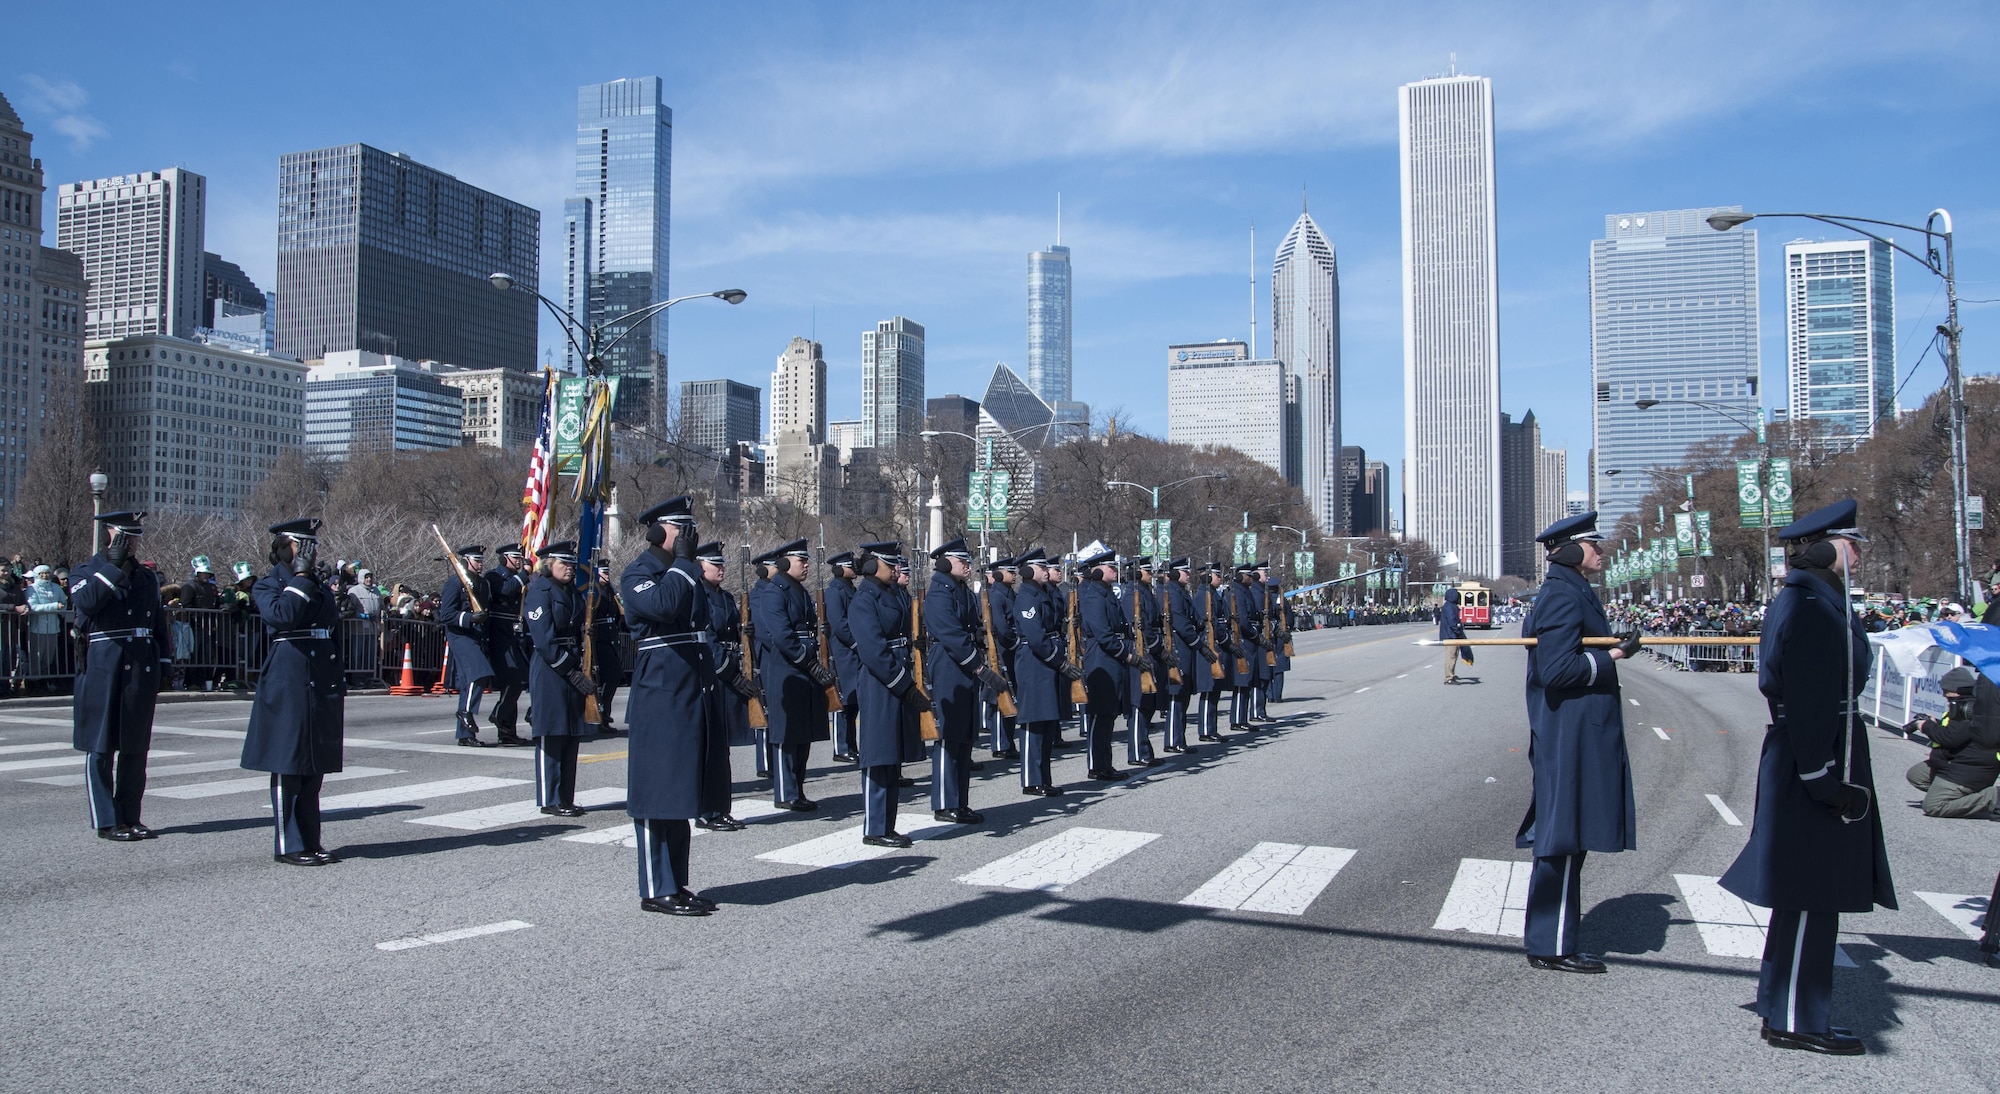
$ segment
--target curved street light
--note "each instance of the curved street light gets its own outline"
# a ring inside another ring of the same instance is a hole
[[[529,289],[556,319],[570,344],[583,361],[585,375],[594,377],[602,375],[602,357],[640,324],[683,302],[707,298],[720,299],[734,306],[747,299],[747,291],[740,289],[728,289],[688,295],[653,304],[592,324],[587,324],[538,291]],[[496,272],[488,276],[489,283],[499,291],[512,291],[516,286],[515,278],[504,272]],[[608,342],[603,339],[606,329],[623,326]],[[584,342],[579,342],[578,334],[583,336]]]
[[[1947,321],[1936,329],[1944,337],[1954,501],[1954,528],[1958,594],[1961,601],[1970,603],[1972,587],[1971,552],[1968,518],[1969,469],[1966,447],[1966,415],[1960,357],[1961,329],[1958,318],[1952,218],[1946,209],[1933,209],[1922,227],[1870,218],[1806,212],[1781,212],[1763,213],[1717,212],[1706,219],[1711,229],[1725,232],[1755,219],[1784,218],[1813,220],[1864,236],[1889,247],[1915,261],[1944,282],[1948,306]],[[1870,225],[1923,235],[1926,253],[1920,255],[1882,235],[1858,225]]]
[[[1150,492],[1152,509],[1156,513],[1159,507],[1159,496],[1161,491],[1198,481],[1209,480],[1226,480],[1229,476],[1224,472],[1217,472],[1193,476],[1156,486],[1148,486],[1143,484],[1121,480],[1107,481],[1105,485],[1108,492],[1114,487],[1123,486],[1135,488]]]

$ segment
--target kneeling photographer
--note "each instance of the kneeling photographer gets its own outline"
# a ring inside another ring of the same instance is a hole
[[[1939,682],[1950,707],[1944,719],[1921,718],[1910,728],[1929,740],[1930,755],[1907,771],[1908,782],[1926,794],[1922,808],[1931,817],[1992,819],[1996,800],[1995,777],[2000,775],[2000,688],[1968,666],[1959,666],[1947,671]]]

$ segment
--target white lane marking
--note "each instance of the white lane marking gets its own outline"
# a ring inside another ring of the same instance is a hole
[[[408,803],[434,798],[527,784],[529,780],[476,776],[351,793],[323,799],[321,805],[322,813]]]
[[[496,923],[457,929],[425,935],[401,938],[377,943],[376,949],[386,951],[398,951],[531,928],[532,924],[517,920],[509,920]]]
[[[1641,705],[1639,701],[1635,699],[1628,699],[1632,706],[1637,707]]]
[[[545,819],[539,806],[531,800],[431,816],[409,818],[406,822],[469,831],[479,831],[511,824]],[[581,807],[606,806],[626,802],[625,787],[603,787],[578,791],[575,795],[575,804]]]
[[[156,792],[151,785],[151,780],[160,777],[183,774],[209,773],[228,770],[242,770],[239,759],[197,762],[148,767],[149,792]],[[71,774],[24,779],[20,781],[47,785],[71,787],[85,785],[85,776],[81,774]],[[150,753],[157,756],[162,753]]]
[[[1656,726],[1652,729],[1660,739],[1669,741],[1672,739],[1663,728]]]
[[[147,795],[175,799],[199,799],[237,793],[268,791],[270,784],[269,774],[260,773],[253,777],[205,782],[160,788],[148,787]],[[399,770],[356,766],[325,775],[325,782],[343,781],[385,775],[402,774]]]
[[[526,748],[469,748],[455,745],[447,746],[416,742],[388,741],[372,739],[350,738],[344,741],[345,747],[467,756],[483,758],[508,758],[533,762],[535,756],[534,750]]]
[[[1704,796],[1714,808],[1728,826],[1742,827],[1742,821],[1719,796],[1711,793]]]
[[[79,766],[87,759],[86,754],[74,753],[68,756],[20,760],[0,762],[0,772],[4,772],[74,766]],[[187,755],[183,752],[166,750],[151,750],[148,757],[168,757]]]
[[[1970,896],[1919,891],[1915,894],[1956,926],[1969,938],[1978,940],[1983,936],[1984,921],[1988,911],[1989,898],[1984,896]]]
[[[0,746],[0,755],[5,755],[62,750],[72,750],[73,746],[68,742],[51,742],[47,743]]]
[[[1675,878],[1707,952],[1711,955],[1759,960],[1763,957],[1771,910],[1749,903],[1721,888],[1717,877],[1675,874]],[[1839,967],[1859,967],[1838,945],[1835,951],[1835,965]]]
[[[1518,937],[1524,934],[1528,882],[1533,868],[1532,862],[1463,858],[1433,929]]]
[[[955,879],[971,885],[1057,892],[1158,838],[1160,834],[1075,826]]]
[[[637,846],[636,834],[627,817],[623,822],[603,828],[561,837],[565,841],[593,844],[616,844],[630,849]],[[741,821],[753,821],[769,816],[790,815],[791,811],[779,808],[768,797],[748,796],[733,800],[729,813]],[[690,836],[706,835],[710,830],[691,826]]]
[[[594,844],[618,844],[628,847],[636,847],[637,842],[636,831],[628,819],[623,823],[562,837],[564,841]],[[701,833],[702,829],[691,829],[691,833]]]
[[[1269,842],[1260,842],[1250,851],[1178,903],[1195,906],[1294,915],[1301,915],[1357,852],[1350,849]]]
[[[1365,686],[1357,689],[1354,693],[1357,694],[1370,690],[1370,686]]]
[[[870,846],[862,843],[863,825],[854,826],[755,856],[760,860],[817,868],[843,868],[892,853],[896,848]],[[910,823],[899,817],[898,831],[912,840],[922,840],[941,833],[952,826],[928,821]]]
[[[1401,679],[1406,678],[1411,674],[1407,673],[1399,674],[1395,679]]]

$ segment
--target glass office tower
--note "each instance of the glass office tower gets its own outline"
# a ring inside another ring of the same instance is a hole
[[[1888,244],[1869,240],[1843,240],[1828,242],[1793,242],[1786,245],[1787,338],[1790,418],[1824,422],[1830,442],[1842,451],[1873,435],[1877,422],[1896,416],[1896,357],[1894,336],[1893,253]]]
[[[1590,242],[1591,350],[1594,386],[1593,437],[1596,482],[1592,484],[1601,528],[1608,534],[1656,485],[1647,471],[1680,467],[1689,448],[1700,442],[1754,428],[1758,412],[1757,240],[1754,230],[1715,232],[1704,221],[1716,212],[1741,210],[1733,206],[1607,215],[1604,238]],[[1638,400],[1662,400],[1664,404],[1640,411]]]
[[[1027,382],[1043,402],[1051,405],[1072,399],[1072,307],[1070,250],[1058,242],[1046,250],[1030,253],[1028,279],[1028,313]]]
[[[586,324],[603,321],[669,299],[670,187],[672,112],[662,101],[662,80],[640,76],[580,87],[578,94],[575,195],[565,206],[564,305]],[[621,327],[607,327],[606,341],[624,335],[603,361],[606,374],[623,378],[615,414],[623,420],[650,420],[657,426],[664,424],[668,372],[666,315],[660,315],[627,332]],[[573,349],[565,347],[565,362],[571,370],[582,371]]]

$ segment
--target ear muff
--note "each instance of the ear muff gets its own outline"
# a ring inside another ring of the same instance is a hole
[[[945,557],[940,557],[933,560],[933,566],[934,572],[944,574],[950,574],[952,567],[950,559]]]
[[[653,546],[658,547],[664,544],[666,535],[664,526],[658,523],[648,524],[644,534],[646,541]]]
[[[1797,557],[1805,568],[1830,570],[1838,563],[1838,552],[1831,539],[1816,541],[1797,552]]]
[[[1585,552],[1582,543],[1575,541],[1570,541],[1550,552],[1547,557],[1550,562],[1572,568],[1579,566],[1583,561]]]
[[[854,565],[858,572],[864,576],[874,577],[881,564],[880,558],[873,555],[864,555],[856,561]]]

